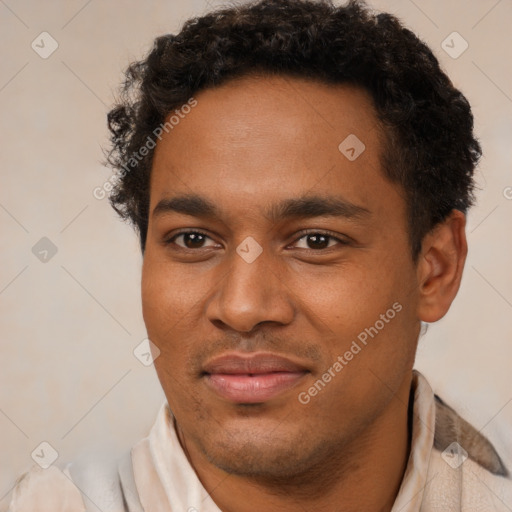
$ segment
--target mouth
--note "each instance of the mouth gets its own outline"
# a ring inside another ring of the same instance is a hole
[[[206,364],[202,375],[208,387],[218,395],[231,402],[239,404],[253,404],[262,403],[274,398],[297,385],[309,371],[303,366],[287,358],[268,353],[247,354],[239,353],[231,353],[214,359]]]

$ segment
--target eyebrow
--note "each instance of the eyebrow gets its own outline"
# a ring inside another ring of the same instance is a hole
[[[371,211],[366,208],[352,203],[340,197],[334,196],[323,197],[319,196],[303,196],[303,197],[288,199],[276,204],[271,205],[265,214],[272,222],[293,218],[309,218],[325,216],[359,220],[371,215]],[[155,217],[174,212],[191,216],[207,218],[221,217],[221,212],[215,204],[206,198],[199,195],[189,194],[160,200],[152,212],[152,216]]]

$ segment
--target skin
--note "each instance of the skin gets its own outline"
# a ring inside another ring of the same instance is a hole
[[[403,475],[409,451],[408,406],[414,358],[421,320],[433,323],[445,314],[457,292],[467,251],[464,214],[456,211],[424,238],[418,262],[412,261],[403,190],[385,178],[380,164],[384,138],[368,93],[348,85],[331,85],[289,77],[246,76],[196,95],[198,105],[158,143],[154,156],[150,192],[150,216],[142,279],[143,314],[149,337],[161,352],[154,365],[177,424],[178,435],[191,464],[214,501],[224,512],[313,510],[318,511],[391,511]],[[228,351],[251,352],[263,351],[285,356],[309,370],[294,387],[265,402],[251,405],[235,404],[220,397],[206,385],[201,371],[207,361]],[[322,201],[336,197],[368,211],[358,216],[306,215],[272,219],[270,207],[287,200],[313,196]],[[306,405],[298,400],[299,393],[307,391],[366,328],[372,326],[397,302],[403,307]],[[213,216],[156,207],[161,201],[192,194],[211,202],[219,211]],[[349,161],[337,147],[350,134],[356,134],[367,148],[355,161]],[[249,235],[262,247],[262,254],[249,264],[235,250]],[[179,230],[200,231],[205,237],[179,236]],[[314,234],[327,232],[334,238],[314,238]]]

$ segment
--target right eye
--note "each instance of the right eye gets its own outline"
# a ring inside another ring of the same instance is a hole
[[[201,249],[201,248],[215,246],[215,242],[206,234],[199,231],[183,231],[174,235],[164,243],[167,245],[174,244],[181,248],[188,250]],[[207,246],[203,245],[207,240],[211,240],[214,244]]]

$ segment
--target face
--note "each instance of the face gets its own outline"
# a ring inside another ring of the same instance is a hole
[[[400,393],[407,395],[419,327],[417,315],[417,280],[407,232],[406,207],[401,188],[385,179],[381,166],[382,134],[368,94],[351,86],[322,84],[293,78],[246,77],[196,95],[197,105],[162,138],[155,151],[150,188],[150,214],[142,280],[143,313],[149,337],[161,352],[154,365],[183,439],[214,466],[235,474],[287,476],[306,470],[331,455],[347,449],[358,434],[385,416]]]

